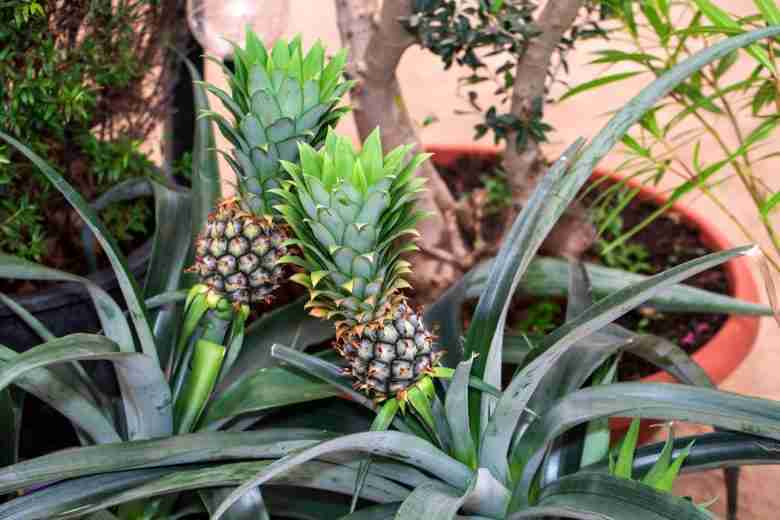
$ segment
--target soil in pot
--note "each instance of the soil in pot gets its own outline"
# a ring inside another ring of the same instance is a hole
[[[649,275],[657,273],[713,251],[702,242],[697,229],[667,213],[659,217],[610,254],[602,254],[607,240],[598,240],[585,255],[585,261]],[[501,232],[507,227],[506,213],[502,205],[509,200],[501,172],[496,170],[496,161],[490,158],[463,156],[450,168],[439,168],[445,181],[458,199],[466,212],[473,212],[460,220],[473,224],[466,234],[473,244],[480,240],[500,243]],[[671,340],[691,355],[709,341],[726,322],[727,315],[717,314],[661,313],[650,307],[640,307],[619,319],[617,323],[631,330],[657,335]],[[518,294],[512,303],[507,322],[508,331],[515,333],[547,333],[564,323],[566,300],[532,298]],[[612,239],[623,231],[632,229],[657,209],[656,204],[635,197],[622,211],[619,219],[610,221],[603,238]],[[718,266],[683,282],[695,287],[722,294],[729,294],[729,284],[726,271]],[[624,380],[635,380],[658,372],[654,366],[635,356],[625,354],[619,368],[619,379]],[[607,181],[586,185],[580,196],[587,207],[599,208],[601,198],[611,186]],[[606,222],[610,211],[594,209],[594,217],[597,223]],[[468,321],[477,302],[471,301],[464,304],[464,319]]]

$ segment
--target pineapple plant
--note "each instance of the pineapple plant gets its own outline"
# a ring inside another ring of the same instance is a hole
[[[199,275],[200,281],[238,306],[269,300],[273,292],[285,278],[285,271],[278,261],[288,253],[285,243],[289,233],[273,207],[279,202],[274,192],[286,175],[279,161],[297,162],[300,142],[318,148],[328,131],[348,109],[337,106],[341,97],[352,85],[342,77],[347,53],[342,50],[326,62],[324,46],[318,41],[304,54],[300,36],[290,41],[279,40],[268,50],[254,32],[248,30],[244,48],[234,45],[234,73],[224,67],[229,87],[229,93],[211,84],[205,85],[223,104],[229,113],[229,118],[208,110],[203,114],[215,122],[232,147],[230,153],[223,154],[236,174],[238,196],[222,202],[210,216],[198,243],[193,271]]]
[[[276,193],[285,200],[278,208],[297,237],[289,242],[300,248],[301,256],[286,256],[282,261],[298,265],[304,270],[290,278],[308,288],[310,297],[307,307],[313,316],[336,320],[336,348],[348,361],[348,373],[355,377],[355,387],[381,398],[402,394],[433,369],[438,356],[433,352],[431,334],[426,330],[419,315],[406,301],[401,291],[409,286],[403,276],[411,270],[409,264],[401,256],[403,252],[416,249],[410,238],[416,234],[415,224],[424,214],[414,208],[416,196],[422,189],[425,180],[415,177],[415,170],[428,156],[420,153],[407,161],[410,146],[400,146],[384,156],[378,128],[366,140],[360,153],[356,152],[349,140],[332,132],[328,133],[323,147],[318,151],[305,143],[300,143],[300,163],[281,162],[291,177]]]

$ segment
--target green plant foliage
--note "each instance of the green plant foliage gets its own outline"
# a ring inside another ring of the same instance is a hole
[[[7,255],[0,255],[0,275],[5,279],[75,282],[84,285],[96,306],[103,334],[75,334],[56,339],[32,315],[2,294],[0,299],[40,334],[45,342],[22,355],[0,346],[0,411],[13,428],[2,437],[17,445],[17,396],[8,394],[8,387],[33,394],[68,418],[78,431],[85,457],[45,458],[22,462],[50,483],[71,476],[89,481],[73,487],[65,481],[46,499],[0,505],[2,518],[51,518],[75,509],[79,516],[90,508],[121,519],[172,517],[192,511],[187,500],[177,506],[175,493],[198,487],[228,486],[249,477],[261,466],[220,468],[226,460],[210,451],[221,442],[226,449],[243,442],[245,453],[260,453],[252,448],[267,444],[267,454],[279,455],[329,436],[320,431],[294,429],[238,434],[271,411],[286,404],[305,402],[335,395],[327,384],[275,365],[269,353],[271,341],[291,341],[299,350],[332,337],[333,329],[308,317],[299,301],[281,308],[245,328],[248,309],[237,309],[205,287],[193,286],[182,274],[190,250],[194,247],[191,220],[219,182],[217,169],[200,169],[192,193],[151,181],[157,217],[149,272],[145,281],[136,280],[127,270],[125,258],[94,208],[49,164],[19,141],[0,131],[0,139],[28,158],[83,218],[112,263],[128,312],[123,312],[116,301],[90,280]],[[350,493],[357,468],[335,463],[299,476],[315,479],[311,487]],[[98,385],[81,363],[99,360],[113,364],[119,385],[118,394]],[[398,486],[380,477],[382,465],[366,474],[366,496],[378,499],[377,484],[401,498]],[[257,515],[266,506],[248,498],[233,510]],[[214,151],[197,146],[193,153],[203,164],[215,162]],[[182,465],[207,464],[206,473],[182,474]],[[5,484],[17,490],[37,481],[12,478]],[[221,495],[203,488],[203,502],[207,508]],[[209,121],[198,130],[206,133],[198,143],[213,142]],[[225,426],[234,431],[207,432],[205,439],[186,434],[215,430]],[[142,455],[129,464],[123,450]],[[163,453],[172,449],[185,450],[167,460]],[[143,466],[154,469],[149,473],[127,471]],[[260,411],[260,416],[245,424],[240,421]],[[193,443],[209,447],[192,453]],[[206,103],[202,87],[197,86],[200,101]],[[11,459],[3,470],[14,472]]]
[[[163,40],[169,37],[166,26],[170,13],[166,2],[146,0],[135,2],[68,2],[67,6],[53,0],[13,0],[0,3],[0,79],[0,129],[18,137],[35,152],[48,158],[88,200],[92,200],[123,180],[152,174],[151,164],[139,147],[165,110],[168,78],[165,68],[154,68],[167,58]],[[63,217],[68,205],[38,171],[15,150],[3,148],[0,154],[0,250],[57,267],[76,268],[62,259],[62,247],[73,247],[66,241],[77,235]],[[150,199],[131,204],[119,203],[107,213],[109,227],[122,243],[148,234],[152,227]],[[154,86],[148,81],[151,74],[159,75]]]
[[[284,174],[279,161],[297,162],[298,158],[298,144],[303,143],[316,147],[322,143],[329,128],[333,126],[348,109],[336,106],[353,83],[342,79],[346,59],[346,51],[342,50],[326,62],[324,46],[318,41],[305,53],[300,35],[288,42],[280,39],[269,49],[252,31],[247,30],[245,47],[234,46],[234,73],[225,68],[230,93],[211,85],[205,87],[220,100],[231,115],[232,121],[212,111],[204,114],[213,119],[233,148],[230,155],[225,156],[238,177],[239,191],[246,205],[258,215],[275,215],[273,206],[278,202],[272,191],[279,187]]]
[[[605,204],[600,204],[593,209],[592,216],[594,224],[599,232],[599,237],[595,243],[600,253],[600,258],[606,266],[619,269],[633,273],[648,273],[653,271],[652,265],[648,263],[650,253],[643,244],[627,241],[620,242],[617,246],[610,248],[610,242],[619,238],[625,232],[622,218],[617,212],[621,208],[616,209]]]
[[[511,207],[512,203],[511,189],[505,172],[500,169],[496,169],[489,174],[483,175],[481,179],[487,195],[487,205],[486,209],[489,214],[499,213],[506,208]]]
[[[545,334],[555,329],[557,320],[563,310],[560,304],[551,300],[542,300],[534,303],[528,307],[526,316],[517,324],[518,332],[522,334]]]
[[[303,301],[274,311],[244,330],[238,310],[204,286],[189,290],[165,333],[148,338],[147,306],[131,281],[121,286],[133,320],[116,311],[116,303],[98,289],[90,292],[101,309],[106,335],[81,335],[52,339],[22,356],[0,349],[0,393],[8,384],[43,395],[103,442],[84,439],[85,446],[0,468],[0,494],[46,484],[0,505],[0,517],[12,519],[72,518],[93,513],[109,518],[152,520],[197,515],[213,520],[269,517],[366,519],[370,518],[495,520],[554,517],[593,519],[630,517],[669,520],[710,518],[699,506],[668,491],[679,471],[717,468],[747,462],[777,463],[775,447],[780,440],[780,403],[716,390],[686,353],[655,338],[637,335],[611,324],[620,316],[677,286],[683,280],[752,251],[747,246],[704,256],[652,276],[626,275],[630,280],[594,303],[587,268],[576,262],[569,263],[567,322],[549,333],[528,338],[529,347],[522,350],[503,332],[509,305],[543,241],[590,176],[593,167],[660,98],[700,68],[730,52],[780,34],[780,26],[729,38],[680,63],[641,92],[586,146],[578,140],[555,162],[513,225],[486,275],[471,273],[450,291],[433,314],[459,321],[455,311],[475,285],[481,301],[462,344],[457,325],[447,324],[448,367],[432,367],[429,376],[379,404],[354,387],[333,352],[305,354],[305,347],[322,341],[329,325],[305,316]],[[383,219],[368,202],[359,206],[379,229],[412,230],[415,213],[401,210],[420,186],[410,181],[417,158],[404,160],[405,148],[383,154],[377,133],[358,152],[345,140],[330,135],[320,151],[301,146],[300,164],[284,164],[292,178],[278,191],[309,255],[301,262],[307,271],[302,278],[317,297],[320,283],[333,306],[352,296],[355,283],[326,284],[326,277],[357,266],[355,253],[346,267],[338,266],[339,238],[352,243],[348,223],[359,232],[368,226],[342,222],[328,212],[353,210],[362,196],[385,202]],[[689,420],[731,430],[637,449],[638,426],[633,427],[610,473],[604,434],[605,420],[612,416]],[[109,413],[104,394],[83,382],[77,363],[89,359],[109,359],[123,379],[121,396],[124,414]],[[670,372],[686,384],[614,383],[615,361],[629,349]],[[111,255],[121,280],[125,277],[122,258],[94,214],[60,177],[16,141],[6,138],[35,161],[82,214]],[[23,278],[55,278],[69,276],[16,259],[0,258],[0,273]],[[276,406],[336,395],[347,399],[337,407],[308,405],[289,416],[268,417]],[[156,272],[147,285],[156,305],[171,305],[183,297],[160,292],[165,280]],[[158,230],[158,240],[169,240],[192,226],[189,218]],[[179,285],[180,264],[160,254],[155,259]],[[14,417],[14,403],[0,394],[0,414]],[[180,200],[157,187],[157,199],[174,208]],[[194,192],[185,206],[193,216],[203,197]],[[520,365],[510,379],[502,376],[504,360]],[[407,317],[392,316],[392,326],[404,331]],[[71,393],[43,392],[56,381]],[[328,492],[353,497],[353,503],[333,501]],[[348,246],[362,254],[367,239]],[[489,10],[502,8],[498,0],[485,4]]]

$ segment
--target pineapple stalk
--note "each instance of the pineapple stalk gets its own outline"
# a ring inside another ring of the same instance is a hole
[[[185,308],[185,320],[181,336],[169,364],[168,373],[170,378],[174,403],[174,422],[177,433],[189,433],[195,426],[218,380],[236,359],[242,346],[244,324],[249,314],[249,306],[232,303],[218,292],[200,283],[190,290]]]
[[[415,170],[429,156],[420,154],[406,160],[411,147],[401,146],[384,156],[379,131],[375,130],[366,140],[360,152],[356,152],[348,139],[329,131],[322,148],[318,151],[304,143],[300,145],[300,163],[281,162],[291,177],[276,192],[285,201],[277,207],[296,237],[288,242],[297,246],[302,252],[301,256],[286,256],[281,261],[299,266],[304,270],[290,278],[308,288],[310,299],[306,305],[312,315],[336,321],[337,338],[336,349],[348,360],[348,371],[356,380],[356,387],[382,398],[400,394],[403,398],[408,389],[431,371],[438,357],[432,350],[432,338],[419,316],[407,303],[401,291],[409,286],[403,276],[410,271],[410,265],[402,259],[402,252],[414,250],[415,224],[425,215],[414,208],[416,198],[425,181],[415,176]]]

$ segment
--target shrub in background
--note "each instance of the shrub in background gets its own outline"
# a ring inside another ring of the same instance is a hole
[[[122,2],[31,0],[13,0],[0,5],[0,129],[18,136],[36,152],[47,157],[88,200],[92,200],[122,180],[151,174],[153,166],[139,147],[165,112],[173,79],[170,67],[164,66],[168,56],[165,45],[169,40],[178,2],[149,0]],[[73,229],[81,223],[69,210],[66,202],[48,183],[36,168],[15,151],[1,147],[0,157],[0,251],[30,259],[41,260],[48,265],[68,268],[74,253],[71,242],[79,240]],[[121,243],[148,234],[152,203],[144,200],[120,203],[104,210],[103,215]]]

